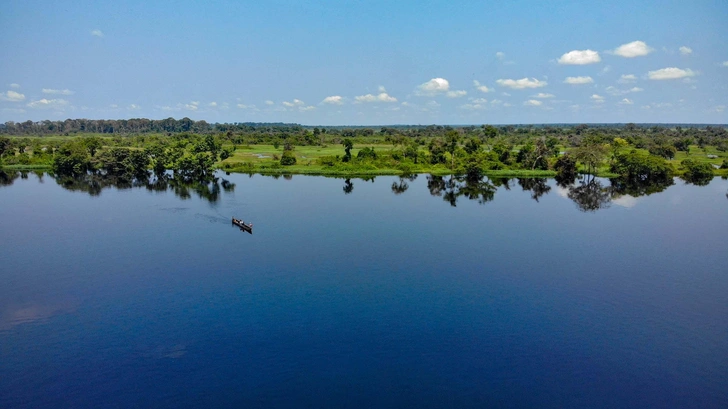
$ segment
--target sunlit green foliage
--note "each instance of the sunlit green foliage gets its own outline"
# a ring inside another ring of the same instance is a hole
[[[57,173],[75,175],[85,173],[92,168],[90,161],[90,155],[85,145],[79,140],[73,140],[61,146],[56,152],[53,159],[53,170]]]
[[[691,159],[686,159],[681,162],[681,166],[685,171],[683,174],[683,178],[689,182],[698,185],[707,185],[713,177],[713,168],[711,164],[698,162]]]
[[[671,179],[674,172],[673,167],[662,158],[642,151],[632,150],[631,152],[618,155],[615,162],[612,166],[612,171],[623,177],[628,181],[658,183],[666,182]]]
[[[295,155],[293,151],[291,150],[284,150],[280,160],[280,164],[284,166],[288,166],[296,164],[297,160]]]

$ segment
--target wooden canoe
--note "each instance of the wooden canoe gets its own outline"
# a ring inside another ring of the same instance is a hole
[[[239,227],[242,230],[248,231],[248,232],[252,233],[253,224],[251,223],[246,223],[242,220],[241,219],[237,219],[233,217],[232,220],[232,224]]]

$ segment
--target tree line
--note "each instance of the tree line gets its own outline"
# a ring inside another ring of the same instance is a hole
[[[564,175],[580,172],[592,175],[607,172],[634,179],[648,180],[671,177],[676,171],[694,179],[714,174],[711,164],[688,156],[693,146],[713,146],[719,152],[728,152],[728,133],[724,127],[671,127],[627,125],[621,126],[497,126],[490,125],[457,127],[447,126],[360,128],[305,128],[299,125],[273,124],[253,124],[245,130],[200,133],[184,132],[157,134],[116,135],[105,137],[94,134],[60,138],[0,136],[0,165],[51,166],[58,174],[78,174],[100,172],[105,174],[138,176],[150,171],[160,175],[169,170],[185,178],[205,178],[211,176],[216,167],[239,171],[277,171],[298,164],[295,146],[336,144],[342,146],[342,155],[319,157],[314,164],[333,173],[352,173],[380,169],[395,169],[402,173],[441,171],[445,170],[452,174],[478,176],[490,171],[513,170],[538,173],[546,171]],[[283,144],[283,153],[257,167],[250,164],[226,161],[238,148],[259,143],[272,144],[276,150]],[[679,151],[689,157],[681,161],[677,169],[666,161],[674,158]],[[355,144],[368,144],[355,153]]]

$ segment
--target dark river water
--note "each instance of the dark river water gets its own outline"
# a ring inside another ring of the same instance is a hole
[[[221,174],[217,187],[152,184],[106,186],[100,181],[79,182],[32,175],[4,180],[0,193],[0,408],[727,408],[728,399],[728,181],[717,178],[704,187],[681,182],[649,195],[615,193],[606,179],[562,188],[552,180],[486,180],[471,183],[422,175],[416,178],[378,177],[372,181],[299,176],[288,178]],[[252,236],[230,225],[233,216],[255,223]]]

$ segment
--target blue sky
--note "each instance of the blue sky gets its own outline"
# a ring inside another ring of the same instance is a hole
[[[4,54],[0,63],[0,122],[68,118],[188,118],[219,122],[295,122],[310,125],[462,124],[638,122],[728,123],[728,1],[470,1],[172,1],[8,1],[0,7],[0,42]]]

